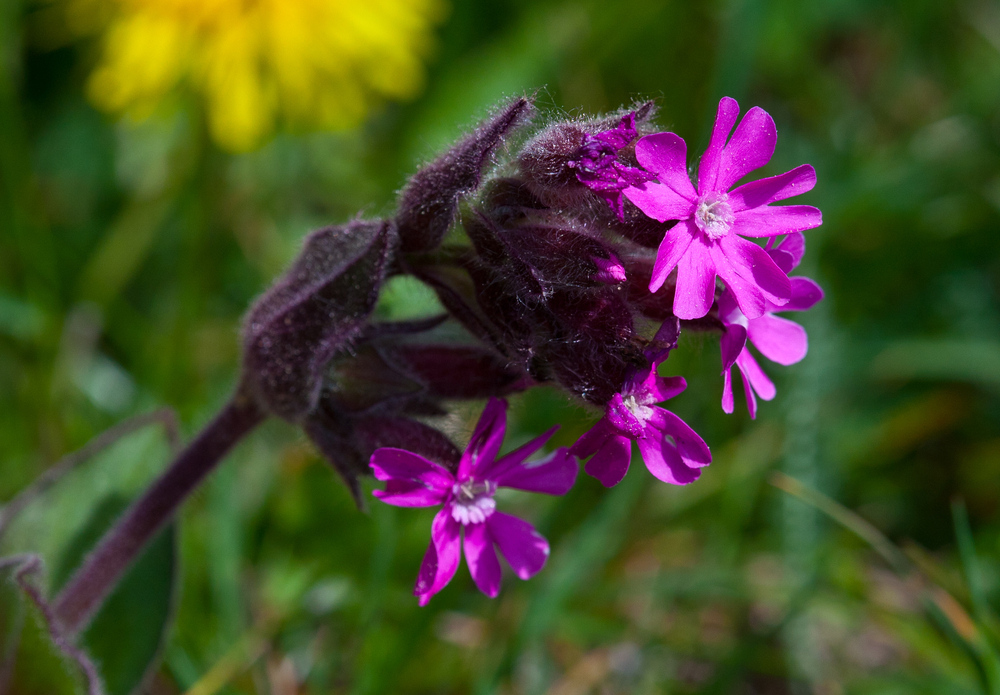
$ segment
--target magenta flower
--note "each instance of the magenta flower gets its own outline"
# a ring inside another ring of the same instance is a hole
[[[617,160],[617,152],[637,137],[634,113],[628,113],[615,128],[587,136],[573,159],[567,162],[568,167],[575,169],[578,181],[605,199],[616,212],[620,219],[624,220],[624,205],[621,191],[631,186],[636,186],[654,180],[654,176],[638,168],[625,165]]]
[[[636,440],[646,466],[652,475],[662,481],[679,485],[687,484],[699,478],[702,468],[711,462],[711,454],[705,441],[676,415],[655,405],[676,396],[686,388],[686,381],[681,377],[659,377],[655,369],[665,359],[669,350],[650,357],[650,364],[633,375],[607,405],[604,417],[599,421],[572,446],[569,452],[582,460],[591,456],[585,467],[586,472],[596,478],[607,488],[619,483],[628,471],[631,459],[631,442]]]
[[[648,216],[659,221],[680,220],[666,233],[658,249],[649,288],[653,293],[661,287],[672,270],[678,268],[673,310],[682,320],[705,317],[714,302],[716,276],[721,277],[747,318],[757,318],[764,313],[766,304],[781,306],[791,298],[791,285],[787,276],[760,246],[741,237],[774,237],[820,226],[821,214],[817,207],[798,205],[773,207],[769,204],[812,190],[816,180],[815,169],[806,164],[780,175],[747,183],[729,192],[738,180],[768,162],[772,157],[777,137],[773,119],[759,107],[750,108],[727,144],[726,140],[740,112],[736,101],[726,96],[720,102],[712,138],[699,166],[697,191],[691,182],[686,167],[686,143],[674,133],[658,133],[643,137],[636,145],[636,157],[642,166],[657,175],[658,181],[624,189],[623,194]]]
[[[734,363],[741,372],[748,409],[752,418],[756,416],[756,396],[769,401],[777,394],[774,385],[758,364],[746,345],[748,339],[767,359],[782,365],[791,365],[804,358],[808,349],[807,334],[800,325],[774,315],[774,311],[806,311],[823,298],[823,291],[813,280],[803,277],[791,277],[791,296],[788,302],[780,306],[768,303],[762,316],[750,320],[741,312],[733,295],[727,290],[719,300],[719,315],[726,328],[721,341],[724,384],[722,407],[725,413],[732,413],[734,409],[731,369]],[[806,248],[802,233],[788,235],[777,247],[766,250],[783,272],[789,272],[799,264]]]
[[[579,466],[563,447],[539,461],[526,462],[527,458],[540,449],[551,436],[556,428],[498,459],[506,424],[506,402],[494,398],[489,401],[461,458],[456,475],[440,464],[406,450],[382,447],[373,453],[370,464],[377,479],[387,482],[385,490],[375,490],[373,494],[386,503],[406,507],[443,506],[433,520],[431,532],[432,539],[420,569],[414,592],[423,606],[451,580],[459,564],[462,548],[473,579],[480,590],[491,598],[499,594],[501,570],[494,548],[498,548],[518,577],[526,580],[543,568],[549,553],[548,543],[529,523],[496,510],[494,495],[499,486],[557,495],[566,494],[574,484]]]

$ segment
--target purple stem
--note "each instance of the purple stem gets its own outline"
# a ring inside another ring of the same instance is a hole
[[[73,635],[82,630],[146,544],[172,516],[177,508],[234,445],[265,419],[266,415],[241,388],[216,417],[174,461],[165,473],[125,512],[123,517],[109,530],[71,578],[54,602],[54,615],[67,635]]]

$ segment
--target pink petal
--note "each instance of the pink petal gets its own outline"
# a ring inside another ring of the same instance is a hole
[[[720,240],[718,247],[736,272],[745,280],[754,284],[766,300],[778,305],[786,304],[791,294],[791,285],[788,277],[774,262],[764,249],[754,243],[731,234]],[[742,311],[748,320],[761,315],[763,307],[758,310],[755,301],[752,308],[744,305],[744,301],[734,286],[734,293]]]
[[[689,249],[697,231],[690,221],[683,220],[666,232],[659,246],[653,268],[649,288],[649,292],[655,292],[661,287],[668,276]]]
[[[605,417],[607,422],[615,429],[617,433],[627,436],[634,439],[642,436],[643,428],[643,424],[631,411],[625,404],[623,398],[622,394],[618,393],[613,396],[611,401],[607,405]]]
[[[467,447],[461,458],[458,470],[458,480],[464,480],[474,477],[480,478],[477,474],[480,470],[492,465],[501,447],[505,432],[507,403],[501,399],[491,398],[488,402],[478,422]]]
[[[687,385],[685,379],[679,376],[669,377],[662,377],[656,376],[652,387],[648,389],[649,393],[659,402],[665,401],[675,397],[684,391]]]
[[[724,369],[729,369],[734,363],[738,356],[745,346],[747,338],[747,329],[740,325],[731,325],[726,328],[721,338],[720,345],[722,363]]]
[[[749,414],[751,419],[755,419],[757,410],[757,399],[748,379],[740,368],[741,380],[743,384],[744,392]]]
[[[376,450],[371,456],[370,464],[376,479],[383,481],[395,480],[421,483],[424,487],[442,490],[449,490],[455,481],[453,475],[444,467],[421,456],[406,450],[388,447],[384,447]]]
[[[736,304],[736,313],[744,319],[758,317],[764,313],[766,305],[765,299],[759,288],[754,282],[741,276],[738,271],[723,252],[720,246],[716,245],[712,250],[715,258],[717,272],[725,284],[727,289],[721,296],[720,303],[730,297]],[[728,312],[724,314],[720,305],[720,317],[729,316]]]
[[[607,439],[616,434],[614,430],[607,421],[606,417],[603,417],[585,433],[580,438],[570,449],[570,453],[581,460],[585,459],[598,451]]]
[[[424,605],[449,582],[454,575],[461,557],[460,524],[453,519],[450,508],[446,506],[439,511],[433,520],[431,533],[432,539],[422,563],[414,591],[414,595],[418,596],[420,605]]]
[[[622,191],[623,195],[636,205],[647,216],[662,222],[669,220],[689,218],[694,209],[694,203],[681,195],[667,185],[653,182],[649,182],[639,186],[629,187]]]
[[[791,254],[783,250],[775,248],[766,248],[767,252],[778,267],[787,274],[793,270],[796,264],[795,260]],[[767,242],[773,241],[774,237],[770,237]]]
[[[631,439],[615,434],[608,437],[585,466],[585,472],[600,481],[602,485],[609,488],[618,484],[624,477],[628,470],[631,457]]]
[[[726,289],[720,296],[719,301],[719,317],[725,325],[746,325],[746,318],[740,310],[737,302],[732,292]]]
[[[614,254],[610,254],[610,258],[606,259],[595,256],[590,257],[598,270],[593,277],[594,280],[605,284],[619,284],[627,279],[625,268]]]
[[[523,580],[527,580],[543,568],[549,554],[549,543],[534,528],[531,524],[516,517],[495,511],[486,521],[489,532],[502,554],[517,576]]]
[[[449,494],[449,490],[441,489],[432,489],[420,482],[412,481],[402,481],[394,478],[388,482],[385,490],[374,490],[372,494],[381,501],[395,506],[408,507],[416,507],[435,506],[443,503]]]
[[[638,443],[645,465],[652,475],[661,481],[677,485],[685,485],[694,481],[700,476],[702,470],[687,465],[666,437],[660,436],[639,440]]]
[[[636,143],[635,154],[638,161],[643,168],[657,175],[659,182],[668,187],[679,196],[693,202],[698,197],[687,171],[686,158],[686,142],[675,133],[657,133],[643,137]]]
[[[480,468],[478,475],[479,479],[483,480],[487,479],[497,481],[504,472],[522,465],[525,460],[542,448],[555,432],[560,428],[556,425],[538,437],[531,440],[497,460],[493,464]]]
[[[803,359],[808,351],[808,343],[806,331],[798,324],[788,320],[768,314],[749,322],[747,332],[750,342],[766,357],[772,361],[782,365],[791,365]]]
[[[803,234],[799,233],[793,233],[783,239],[776,248],[791,255],[793,263],[792,267],[793,269],[798,266],[805,252],[805,239]]]
[[[822,215],[820,210],[812,206],[799,205],[789,206],[764,206],[736,213],[732,232],[743,236],[758,237],[770,237],[793,233],[817,227],[822,224]]]
[[[644,367],[636,370],[624,383],[619,396],[619,400],[615,401],[618,407],[622,407],[620,399],[628,395],[644,394],[655,388],[656,374],[655,370],[662,361],[658,362],[652,361]],[[639,425],[639,429],[635,430],[635,436],[641,436],[641,424],[636,421]],[[629,412],[629,417],[633,417]]]
[[[723,368],[724,385],[722,401],[721,405],[724,412],[731,414],[734,410],[734,399],[732,385],[731,367]]]
[[[679,319],[697,319],[706,315],[714,302],[715,290],[716,265],[713,260],[709,244],[703,237],[699,236],[690,245],[678,264],[677,280],[673,307],[674,313]]]
[[[543,459],[508,468],[493,478],[499,486],[554,495],[565,495],[574,485],[578,472],[578,464],[567,448],[560,448]]]
[[[768,401],[773,399],[777,393],[773,383],[760,367],[748,350],[744,350],[736,362],[737,367],[739,368],[745,380],[749,381],[750,385],[759,397]]]
[[[816,182],[816,171],[811,165],[802,165],[782,174],[746,183],[728,193],[729,202],[734,212],[739,212],[789,198],[812,190]]]
[[[824,295],[823,291],[814,280],[804,277],[790,277],[792,291],[790,300],[786,305],[778,306],[773,310],[780,311],[804,311],[809,309],[818,302],[823,299]]]
[[[698,174],[698,188],[703,193],[711,191],[724,190],[716,186],[716,182],[722,160],[722,152],[728,137],[739,115],[739,106],[736,100],[729,97],[723,97],[720,101],[710,143],[702,157]]]
[[[501,581],[501,569],[493,545],[493,540],[485,523],[466,525],[464,539],[464,551],[467,564],[474,581],[480,591],[491,598],[495,598],[499,592]]]
[[[773,155],[776,143],[776,129],[773,119],[761,108],[753,107],[746,113],[729,142],[723,150],[718,175],[712,190],[726,191],[742,177],[768,163]]]
[[[644,353],[651,363],[651,373],[668,358],[671,351],[677,347],[680,330],[680,321],[675,317],[670,317],[663,321]]]
[[[672,438],[676,449],[687,466],[701,467],[709,465],[711,461],[710,449],[702,438],[679,417],[673,413],[662,408],[655,408],[653,417],[650,422],[659,432]]]

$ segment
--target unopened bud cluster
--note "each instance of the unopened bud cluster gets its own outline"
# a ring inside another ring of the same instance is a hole
[[[721,339],[723,409],[734,410],[731,367],[739,368],[751,416],[758,398],[771,399],[776,390],[747,347],[749,342],[774,363],[791,364],[806,356],[806,336],[801,327],[774,313],[809,309],[823,294],[810,279],[789,276],[804,254],[802,231],[820,225],[820,211],[805,205],[770,205],[813,188],[816,172],[809,166],[734,187],[739,180],[771,159],[777,138],[773,120],[761,108],[750,109],[739,124],[736,101],[722,99],[712,138],[692,183],[684,140],[672,133],[658,132],[651,102],[597,120],[556,122],[528,133],[535,109],[529,99],[515,99],[413,177],[402,190],[395,219],[354,222],[313,232],[296,264],[252,307],[245,324],[245,380],[264,409],[300,425],[340,473],[361,503],[357,476],[372,472],[387,485],[375,497],[398,506],[440,506],[415,592],[423,604],[449,582],[463,554],[481,591],[495,597],[501,582],[497,548],[520,578],[528,578],[543,567],[549,545],[528,523],[499,511],[493,497],[499,486],[559,495],[572,488],[580,464],[608,487],[625,477],[636,441],[646,467],[658,479],[674,484],[690,484],[712,460],[708,446],[685,422],[659,404],[685,390],[685,379],[656,374],[684,330],[715,331]],[[530,461],[552,432],[500,457],[506,419],[505,395],[545,383],[557,384],[569,394],[603,409],[603,416],[575,445]],[[432,288],[447,314],[423,321],[381,323],[371,319],[383,282],[395,275],[411,275]],[[430,423],[457,399],[489,400],[465,452]]]

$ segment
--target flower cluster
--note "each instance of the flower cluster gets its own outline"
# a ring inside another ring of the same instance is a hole
[[[776,313],[807,310],[823,296],[811,279],[789,276],[804,255],[803,231],[821,224],[820,211],[808,205],[773,205],[813,188],[816,172],[807,164],[780,175],[736,185],[747,175],[768,163],[776,146],[776,129],[770,115],[755,106],[738,122],[738,103],[727,97],[720,102],[714,132],[692,184],[684,141],[674,133],[656,132],[653,104],[643,104],[600,119],[553,122],[500,155],[511,134],[526,127],[534,115],[530,99],[515,99],[416,174],[402,190],[395,218],[326,228],[311,235],[299,260],[251,310],[245,328],[245,377],[257,401],[268,411],[299,424],[350,485],[361,504],[358,476],[369,472],[386,485],[373,494],[382,502],[405,507],[439,507],[415,592],[423,605],[453,578],[463,553],[477,587],[491,597],[499,592],[501,570],[495,547],[522,580],[542,569],[549,545],[529,523],[499,511],[494,494],[502,487],[562,496],[575,484],[578,465],[608,488],[624,479],[636,447],[651,475],[675,486],[692,483],[711,462],[709,446],[689,425],[661,405],[686,390],[684,378],[658,374],[684,331],[715,332],[721,339],[723,410],[733,412],[732,366],[741,372],[751,417],[756,416],[756,398],[772,399],[776,388],[757,363],[749,346],[782,366],[800,361],[808,349],[803,328]],[[603,416],[574,444],[535,459],[552,432],[500,457],[507,415],[504,397],[546,382],[603,411]],[[371,319],[381,286],[395,275],[411,275],[432,288],[447,313],[421,321],[381,323]],[[432,424],[456,398],[489,401],[464,452]]]

